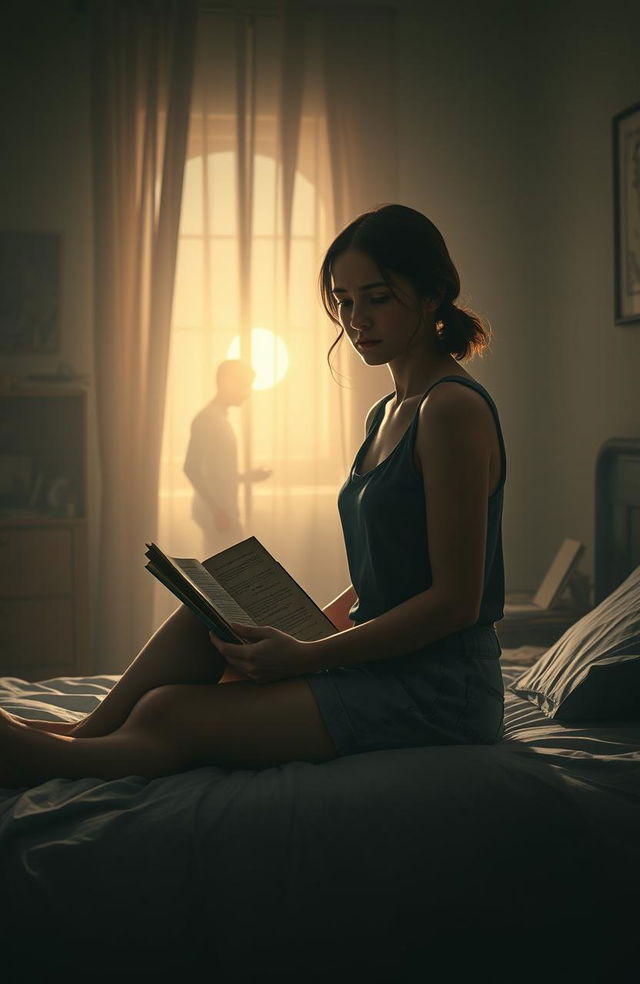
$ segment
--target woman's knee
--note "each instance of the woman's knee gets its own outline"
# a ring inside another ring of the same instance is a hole
[[[181,711],[190,685],[169,684],[149,689],[136,703],[125,722],[123,727],[136,727],[166,733],[180,726]]]

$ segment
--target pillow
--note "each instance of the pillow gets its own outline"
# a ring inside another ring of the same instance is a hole
[[[535,704],[549,717],[568,722],[591,720],[640,720],[640,565],[621,585],[595,608],[572,625],[544,655],[509,687],[511,691]]]

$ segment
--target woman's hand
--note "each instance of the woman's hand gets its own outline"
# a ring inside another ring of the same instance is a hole
[[[293,677],[313,671],[313,667],[309,665],[309,644],[296,639],[292,636],[271,626],[253,626],[230,622],[231,626],[238,635],[247,640],[247,644],[231,643],[222,640],[211,630],[209,635],[212,642],[231,668],[249,680],[260,684]]]

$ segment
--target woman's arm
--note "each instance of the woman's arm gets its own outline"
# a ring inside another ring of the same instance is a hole
[[[348,588],[322,609],[323,613],[330,619],[337,629],[341,631],[353,627],[353,624],[348,617],[348,612],[352,605],[357,600],[357,595],[351,583]]]
[[[432,588],[409,599],[385,613],[365,623],[340,631],[336,634],[317,641],[303,643],[308,649],[307,660],[309,670],[317,670],[391,658],[411,652],[474,623],[478,618],[466,616],[458,606],[446,604],[436,591]]]
[[[484,397],[465,387],[444,383],[433,391],[421,407],[416,448],[422,467],[425,492],[428,553],[432,577],[431,587],[367,622],[320,640],[306,643],[310,664],[316,669],[387,659],[417,650],[443,637],[477,622],[483,590],[491,451],[495,433],[495,422]]]

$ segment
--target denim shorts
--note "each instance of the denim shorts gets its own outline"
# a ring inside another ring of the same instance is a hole
[[[338,667],[306,675],[326,726],[334,742],[339,756],[374,750],[448,744],[493,744],[503,736],[504,690],[500,662],[501,649],[494,625],[468,628],[443,638],[417,652],[391,659]]]

